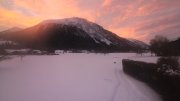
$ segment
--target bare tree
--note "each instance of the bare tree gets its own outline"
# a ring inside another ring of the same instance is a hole
[[[166,56],[170,54],[171,52],[170,48],[168,47],[169,41],[166,37],[160,36],[155,36],[150,42],[150,49],[152,53],[154,53],[159,56]]]

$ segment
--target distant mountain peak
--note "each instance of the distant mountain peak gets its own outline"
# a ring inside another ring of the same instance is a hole
[[[73,17],[71,18],[57,19],[49,19],[42,22],[39,24],[46,24],[53,23],[58,24],[71,25],[81,25],[86,23],[87,24],[96,24],[92,22],[91,22],[86,19],[77,17]]]
[[[87,19],[78,17],[71,17],[69,18],[57,19],[49,19],[42,21],[44,22],[55,21],[53,20],[58,21],[89,21]]]
[[[19,31],[23,29],[18,27],[13,27],[11,28],[10,28],[1,32],[2,33],[9,33]]]
[[[87,33],[98,43],[98,40],[96,39],[101,39],[101,41],[102,41],[107,44],[109,44],[107,45],[111,44],[111,41],[106,39],[105,36],[107,35],[105,35],[106,33],[104,32],[105,30],[103,27],[97,24],[87,20],[83,18],[75,17],[71,17],[73,18],[58,19],[56,19],[46,20],[39,24],[43,24],[45,26],[49,24],[58,24],[62,25],[75,26],[78,28],[82,29],[83,30]]]
[[[10,30],[22,30],[22,28],[18,27],[14,27],[10,28]]]

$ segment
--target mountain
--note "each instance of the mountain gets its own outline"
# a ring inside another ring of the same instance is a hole
[[[1,40],[6,39],[12,37],[14,33],[19,31],[22,30],[21,28],[17,27],[12,27],[12,28],[5,30],[1,32],[0,33],[0,38]]]
[[[148,49],[149,47],[150,46],[145,43],[141,41],[134,39],[127,39],[132,42],[136,45],[139,46],[144,49]]]
[[[138,42],[130,41],[127,39],[120,37],[113,33],[105,29],[99,25],[97,24],[81,18],[74,17],[72,18],[58,19],[50,20],[46,20],[34,26],[21,30],[17,32],[13,33],[13,37],[9,36],[11,40],[17,41],[24,44],[29,47],[36,48],[60,49],[64,49],[70,50],[68,49],[75,50],[86,50],[107,51],[134,51],[138,49],[145,49],[147,45],[142,45],[139,40]]]
[[[19,31],[23,29],[18,27],[17,27],[13,27],[11,28],[3,31],[0,33],[9,33]]]

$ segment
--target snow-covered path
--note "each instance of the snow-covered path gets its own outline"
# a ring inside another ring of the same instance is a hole
[[[130,53],[125,53],[101,54],[87,54],[81,53],[77,54],[69,53],[68,54],[64,54],[52,56],[26,56],[21,59],[21,57],[15,57],[9,60],[5,60],[0,62],[0,101],[161,101],[156,93],[143,83],[137,81],[123,73],[121,59],[132,56],[136,54]]]

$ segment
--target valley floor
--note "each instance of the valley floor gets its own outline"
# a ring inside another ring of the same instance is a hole
[[[25,57],[14,56],[10,59],[2,61],[0,61],[0,101],[161,101],[157,93],[156,93],[143,83],[132,78],[123,73],[122,66],[122,59],[137,56],[133,53],[121,53],[103,54],[99,54],[71,53],[67,53],[65,54],[55,55],[33,56],[23,56]]]

